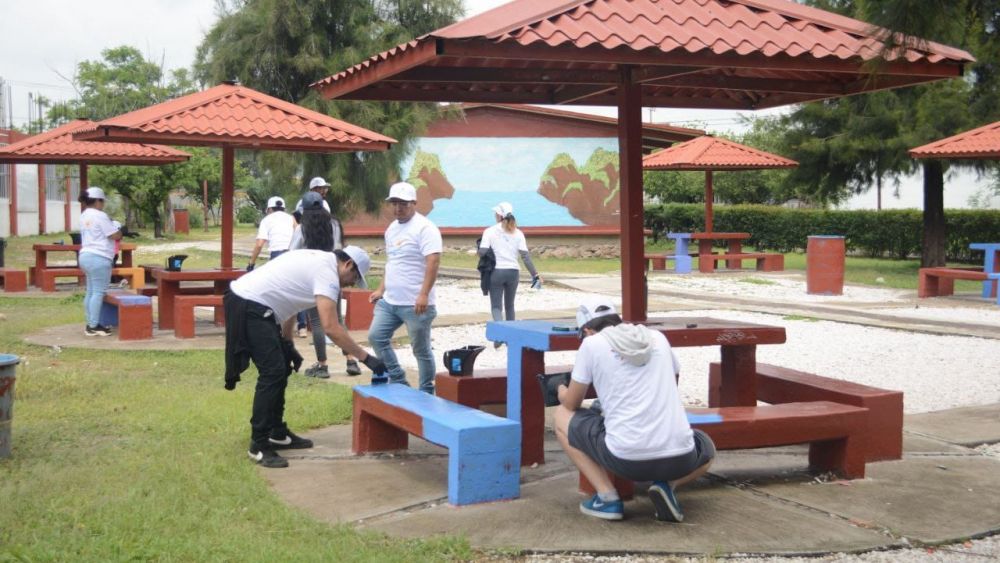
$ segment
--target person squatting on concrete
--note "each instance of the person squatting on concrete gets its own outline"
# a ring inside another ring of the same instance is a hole
[[[523,261],[534,281],[542,281],[531,259],[524,234],[517,227],[512,205],[507,202],[502,202],[493,208],[496,224],[486,229],[482,236],[478,251],[479,256],[483,256],[490,250],[494,252],[495,264],[490,276],[489,291],[493,321],[508,320],[515,320],[514,304],[520,272],[518,257]],[[495,341],[494,346],[498,347],[502,344]]]
[[[261,221],[255,243],[249,263],[246,271],[252,271],[256,264],[257,259],[265,243],[268,245],[269,258],[273,259],[289,250],[293,232],[296,227],[296,219],[290,214],[285,211],[284,200],[277,196],[272,196],[267,203],[266,215]]]
[[[320,196],[323,208],[330,214],[331,210],[325,199],[331,185],[321,177],[318,176],[311,179],[309,185],[309,189],[306,194],[314,193]],[[306,312],[302,311],[296,315],[296,327],[298,337],[305,338],[307,334],[308,317]],[[295,219],[301,223],[305,196],[297,202],[293,215]]]
[[[396,329],[405,324],[418,365],[420,390],[433,394],[434,390],[435,362],[431,345],[431,325],[436,315],[434,284],[437,277],[443,245],[440,230],[428,219],[416,211],[416,189],[410,183],[402,182],[391,185],[387,200],[392,206],[396,218],[385,231],[386,262],[385,273],[378,288],[369,297],[375,304],[373,319],[369,332],[369,340],[375,351],[386,363],[390,382],[409,385],[391,345],[391,338]]]
[[[259,373],[254,395],[251,420],[251,440],[248,453],[251,459],[263,466],[271,468],[288,467],[287,461],[276,450],[312,448],[312,441],[298,436],[291,431],[284,420],[285,392],[291,371],[298,371],[302,361],[291,340],[291,325],[282,333],[282,323],[300,311],[313,306],[317,308],[324,332],[340,347],[363,359],[363,363],[376,374],[385,374],[385,365],[377,358],[360,347],[337,321],[335,306],[342,288],[362,281],[370,266],[369,256],[361,248],[351,246],[332,252],[306,249],[287,252],[260,268],[246,274],[233,282],[224,297],[226,323],[225,372],[225,389],[232,390],[252,360]]]
[[[327,212],[323,205],[325,199],[316,192],[310,191],[305,194],[300,204],[300,226],[296,228],[293,234],[290,247],[293,250],[303,248],[331,251],[343,248],[343,231],[340,221]],[[326,351],[327,341],[317,310],[313,306],[306,313],[312,335],[312,342],[318,361],[304,371],[305,376],[326,379],[330,377],[328,368]],[[346,373],[350,376],[360,375],[361,371],[355,358],[346,351],[342,350],[346,360]],[[340,310],[340,298],[336,304],[337,321],[343,326],[343,320]],[[361,283],[361,288],[367,288]]]
[[[715,456],[715,445],[705,433],[690,428],[677,388],[678,362],[666,338],[660,333],[642,326],[624,323],[607,297],[593,297],[584,300],[575,315],[582,340],[568,386],[560,385],[558,389],[560,403],[554,415],[554,429],[561,445],[576,466],[598,493],[581,503],[580,509],[584,514],[608,520],[620,520],[624,517],[623,504],[606,470],[632,481],[653,481],[648,490],[658,520],[681,522],[684,516],[673,489],[706,474]],[[603,412],[580,407],[591,383],[595,387]]]
[[[84,334],[88,336],[109,336],[112,330],[100,324],[100,313],[104,296],[111,279],[115,248],[115,241],[119,241],[123,235],[120,223],[111,220],[103,210],[105,203],[105,193],[100,187],[89,187],[78,199],[85,208],[80,217],[81,247],[78,256],[78,263],[86,278],[86,292],[83,300],[85,312],[86,322]]]

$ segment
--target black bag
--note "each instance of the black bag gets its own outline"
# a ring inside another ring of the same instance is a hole
[[[172,255],[167,258],[167,265],[166,269],[170,271],[180,271],[183,262],[189,255]]]
[[[570,380],[571,372],[561,372],[550,374],[539,374],[536,376],[539,382],[541,388],[543,400],[546,407],[556,406],[560,404],[558,396],[558,387],[561,385],[569,386]]]
[[[468,376],[473,374],[473,367],[476,357],[486,348],[483,346],[474,346],[470,345],[457,349],[446,351],[443,357],[444,363],[450,375],[459,376]]]

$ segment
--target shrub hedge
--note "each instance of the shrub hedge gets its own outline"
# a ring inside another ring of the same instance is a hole
[[[920,254],[923,227],[922,212],[918,210],[834,210],[794,209],[756,205],[735,205],[714,207],[714,230],[721,232],[748,232],[752,234],[749,244],[759,249],[780,252],[804,250],[809,235],[844,235],[848,252],[875,257],[904,258]],[[969,250],[969,244],[976,242],[1000,242],[1000,210],[946,210],[947,259],[958,261],[981,262],[982,256]],[[704,206],[700,204],[667,204],[648,205],[645,209],[645,223],[657,239],[669,232],[695,232],[704,230]]]

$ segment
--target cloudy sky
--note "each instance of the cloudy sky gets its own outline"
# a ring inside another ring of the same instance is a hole
[[[216,20],[214,0],[0,0],[0,76],[10,88],[11,97],[8,120],[21,126],[29,117],[29,93],[40,94],[55,102],[75,98],[75,92],[70,82],[78,62],[99,59],[102,49],[129,44],[141,50],[150,59],[163,62],[166,69],[189,67],[193,62],[196,49],[203,36]],[[740,111],[644,110],[644,119],[706,129],[718,133],[740,130]],[[947,206],[962,207],[977,184],[973,176],[964,174],[950,180],[945,194]],[[901,199],[886,202],[891,207],[921,207],[920,182],[915,178],[904,182]],[[467,15],[474,15],[502,4],[507,0],[465,0]],[[855,198],[850,207],[874,207],[874,192]],[[572,108],[576,110],[615,115],[612,108]]]

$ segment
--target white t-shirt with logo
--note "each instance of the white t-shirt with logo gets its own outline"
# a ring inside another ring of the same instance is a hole
[[[322,295],[336,301],[340,293],[340,282],[337,267],[338,262],[334,253],[317,250],[302,249],[287,252],[233,281],[230,286],[231,291],[243,298],[254,301],[270,308],[275,312],[276,322],[280,323],[300,312],[316,306],[315,296]]]
[[[586,337],[581,343],[571,379],[584,384],[593,384],[601,403],[605,420],[607,447],[615,456],[628,460],[645,460],[676,456],[690,452],[694,447],[693,435],[677,390],[675,377],[679,370],[676,358],[665,337],[657,331],[650,331],[655,345],[650,359],[644,366],[638,366],[628,363],[617,354],[601,333]]]
[[[520,251],[528,252],[525,238],[520,229],[515,229],[513,233],[508,233],[503,227],[501,223],[497,223],[484,231],[480,244],[480,248],[492,248],[496,258],[495,269],[511,269],[520,270],[518,258]]]
[[[429,219],[419,213],[415,213],[411,219],[405,223],[394,222],[386,229],[385,238],[387,260],[385,271],[385,289],[383,297],[388,304],[400,306],[414,306],[423,283],[426,270],[426,257],[433,254],[440,254],[444,248],[440,231]],[[435,305],[435,292],[432,286],[428,299],[428,305]]]
[[[92,253],[105,257],[110,260],[114,258],[115,252],[115,241],[107,237],[112,235],[119,230],[112,222],[106,212],[93,208],[88,208],[82,212],[80,218],[81,248],[80,253]]]
[[[292,239],[296,224],[293,216],[283,211],[272,211],[263,218],[258,229],[257,239],[268,241],[268,248],[270,252],[288,250]]]

